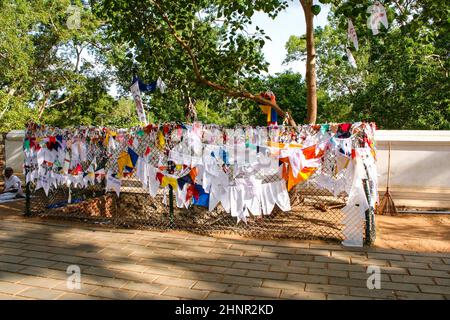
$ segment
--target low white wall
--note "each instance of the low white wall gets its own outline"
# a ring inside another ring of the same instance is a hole
[[[21,175],[23,172],[23,167],[24,159],[23,150],[24,130],[15,130],[8,133],[6,137],[5,145],[5,149],[6,167],[12,167],[16,175]]]
[[[391,171],[390,188],[395,204],[401,206],[420,208],[450,209],[450,131],[390,130],[380,130],[376,132],[377,164],[379,176],[379,185],[380,197],[384,194],[386,188],[388,156],[388,147],[391,143]],[[5,145],[6,157],[6,166],[12,167],[16,173],[23,173],[23,154],[22,149],[24,132],[19,130],[8,132]]]
[[[377,157],[380,197],[384,194],[386,188],[389,142],[391,145],[391,164],[390,189],[396,206],[424,208],[450,209],[450,131],[393,130],[379,130],[376,134]]]

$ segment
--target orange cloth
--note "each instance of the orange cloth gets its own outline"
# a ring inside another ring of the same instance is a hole
[[[192,180],[193,181],[195,182],[196,177],[198,174],[198,169],[196,167],[192,167],[194,168],[191,168],[191,170],[189,174]]]
[[[271,106],[269,105],[260,105],[260,107],[263,113],[267,114],[267,122],[270,123],[271,121]]]
[[[289,158],[279,158],[283,163],[282,178],[287,181],[288,185],[286,186],[289,192],[293,187],[299,183],[306,181],[317,169],[316,167],[305,167],[299,172],[297,176],[294,176],[292,168],[290,165]],[[317,154],[316,153],[317,149],[316,145],[314,145],[309,147],[302,149],[302,151],[306,159],[308,160],[322,157],[326,150],[319,150]]]

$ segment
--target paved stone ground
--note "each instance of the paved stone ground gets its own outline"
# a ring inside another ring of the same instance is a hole
[[[205,237],[187,233],[95,228],[89,225],[6,217],[0,220],[0,299],[337,299],[450,299],[450,253],[423,253],[377,248],[348,249],[338,245],[301,241],[264,241],[260,240]],[[366,288],[367,265],[379,266],[382,273],[380,290],[370,290]],[[71,290],[66,285],[67,267],[74,264],[81,268],[81,290]]]

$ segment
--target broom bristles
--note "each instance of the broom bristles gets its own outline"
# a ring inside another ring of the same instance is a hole
[[[390,193],[388,189],[384,195],[379,207],[378,214],[383,215],[393,216],[398,214],[397,209]]]

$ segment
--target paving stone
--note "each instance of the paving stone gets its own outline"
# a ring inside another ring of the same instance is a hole
[[[450,272],[450,265],[444,264],[430,263],[430,266],[432,270],[437,270]]]
[[[295,300],[325,300],[326,298],[326,294],[319,292],[309,292],[302,290],[297,290],[283,289],[281,292],[280,298],[282,299]]]
[[[224,249],[222,249],[224,248],[213,248],[210,252],[210,253],[215,254],[220,254],[233,255],[240,256],[243,254],[243,250]]]
[[[174,277],[161,276],[154,280],[154,283],[156,283],[169,286],[182,287],[188,288],[192,287],[195,283],[195,281],[187,279],[178,278]]]
[[[407,275],[409,274],[407,269],[406,268],[398,267],[380,267],[382,274],[396,274]]]
[[[284,247],[270,246],[264,246],[263,249],[263,251],[268,252],[278,253],[289,254],[294,254],[297,252],[297,248]]]
[[[335,270],[347,271],[358,272],[366,272],[367,268],[366,266],[358,265],[351,265],[340,263],[328,263],[328,269]]]
[[[157,268],[153,267],[148,267],[150,268],[146,268],[143,273],[151,275],[162,276],[162,275],[169,276],[176,274],[174,273],[180,274],[184,272],[176,272],[172,269]]]
[[[27,258],[18,256],[5,254],[0,254],[0,262],[13,263],[19,263],[25,260]]]
[[[243,256],[248,257],[255,257],[272,258],[277,258],[279,254],[277,253],[261,251],[244,251]]]
[[[301,274],[307,274],[308,272],[308,267],[290,266],[285,267],[283,266],[270,266],[269,270],[271,271],[280,272],[296,273]]]
[[[263,246],[261,245],[240,244],[231,244],[229,248],[229,249],[236,250],[241,250],[247,252],[247,251],[252,252],[257,251],[261,252],[263,248]]]
[[[437,294],[432,294],[420,293],[412,292],[396,291],[396,295],[398,299],[405,300],[444,300],[444,296]]]
[[[133,298],[138,293],[137,291],[119,290],[114,288],[110,288],[102,287],[91,292],[90,295],[94,297],[99,297],[112,299],[119,300],[128,300]]]
[[[371,275],[370,273],[354,272],[349,272],[349,277],[353,279],[361,279],[365,281],[367,281],[367,280]],[[380,280],[383,282],[387,282],[391,281],[391,279],[389,275],[385,273],[381,273],[380,276]]]
[[[349,247],[344,247],[343,245],[339,244],[325,243],[321,242],[317,242],[317,243],[312,240],[311,239],[309,246],[313,249],[323,249],[335,251],[335,250],[339,251],[341,250],[345,250]]]
[[[27,246],[27,245],[22,243],[12,242],[3,240],[1,241],[0,242],[0,247],[5,248],[22,248]]]
[[[208,296],[205,298],[208,300],[249,300],[253,298],[252,296],[248,296],[235,294],[230,294],[215,292],[210,292]]]
[[[398,291],[404,291],[419,292],[418,285],[409,283],[405,283],[387,282],[381,282],[381,289],[386,289]]]
[[[5,271],[0,271],[0,281],[13,282],[17,282],[25,278],[26,276],[26,275],[18,273]]]
[[[212,267],[213,266],[200,264],[181,262],[177,262],[179,263],[175,263],[169,264],[167,265],[168,269],[165,269],[173,273],[174,272],[170,269],[180,269],[184,270],[193,271],[208,272]],[[164,266],[160,266],[161,268]]]
[[[96,267],[87,267],[89,268],[84,268],[82,272],[84,274],[89,274],[102,276],[109,277],[115,277],[118,273],[119,275],[119,271]]]
[[[324,284],[328,283],[328,279],[326,276],[316,275],[309,275],[293,274],[289,273],[288,276],[287,280],[290,281],[294,281],[308,283]]]
[[[343,295],[348,294],[348,288],[346,287],[334,285],[322,284],[311,284],[307,283],[305,289],[305,291],[312,292],[322,292],[326,293],[345,294]]]
[[[54,287],[53,289],[63,291],[70,293],[81,294],[87,295],[93,291],[101,287],[99,286],[88,284],[82,281],[81,281],[79,289],[75,288],[69,288],[66,281],[64,281]]]
[[[73,293],[66,293],[56,299],[59,300],[105,300],[105,298],[103,298],[91,296],[81,294]]]
[[[450,287],[450,279],[440,278],[434,278],[435,282],[439,285],[448,286]]]
[[[38,299],[41,300],[53,300],[64,294],[64,293],[65,292],[48,289],[42,288],[29,288],[22,291],[17,295]]]
[[[20,284],[26,285],[28,286],[41,287],[50,289],[62,283],[63,283],[63,281],[49,278],[39,277],[27,277],[20,281]]]
[[[128,282],[125,286],[122,287],[122,289],[149,293],[156,294],[160,294],[168,287],[165,285],[154,283],[150,284],[150,283],[129,282]]]
[[[24,268],[25,268],[25,266],[13,263],[0,262],[0,271],[16,272]]]
[[[192,272],[185,272],[182,274],[182,278],[186,279],[204,281],[209,281],[220,282],[223,278],[223,274],[210,273]]]
[[[12,294],[16,294],[26,289],[30,287],[22,284],[18,284],[9,282],[0,281],[0,291],[1,293]]]
[[[52,253],[36,251],[27,251],[21,254],[21,256],[25,257],[38,258],[43,259],[47,259],[52,256],[54,256],[54,254]]]
[[[336,270],[325,269],[315,268],[309,268],[308,271],[309,274],[314,275],[320,275],[338,277],[346,277],[346,279],[349,275],[349,273],[348,271]]]
[[[274,288],[281,289],[288,289],[294,291],[304,291],[305,285],[306,284],[302,282],[288,281],[274,280],[264,279],[262,285],[262,287]]]
[[[245,242],[245,244],[259,245],[266,246],[278,246],[276,245],[284,246],[281,244],[285,243],[283,241],[273,240],[268,240],[250,239],[246,239]],[[242,240],[238,240],[239,242]]]
[[[23,297],[10,295],[6,294],[0,293],[0,300],[30,300],[28,299]]]
[[[314,261],[321,262],[333,263],[337,263],[350,264],[350,257],[345,257],[337,259],[335,258],[337,257],[319,256],[315,256],[314,259]]]
[[[207,262],[203,263],[212,266],[218,266],[227,267],[231,267],[233,265],[233,261],[232,261],[214,260],[212,256],[208,255],[209,259],[211,259],[212,260],[207,260]]]
[[[204,281],[198,281],[193,287],[193,289],[201,290],[214,291],[226,293],[233,293],[234,291],[237,287],[237,285],[230,284],[226,284],[214,282]]]
[[[137,295],[132,298],[132,300],[180,300],[180,298],[176,297],[169,296],[159,295],[148,293],[138,293]]]
[[[236,289],[235,293],[245,295],[256,296],[260,296],[274,298],[278,298],[280,295],[281,290],[279,289],[263,287],[247,286],[240,286]]]
[[[119,279],[104,277],[92,275],[83,275],[82,273],[81,279],[82,283],[107,287],[110,287],[118,289],[124,286],[128,281],[121,279]]]
[[[425,293],[433,293],[446,295],[450,295],[450,286],[424,285],[419,285],[421,291]]]
[[[287,273],[273,272],[260,271],[256,271],[250,270],[247,274],[246,276],[249,277],[261,278],[268,279],[283,280],[287,278]]]
[[[27,265],[41,267],[49,267],[57,263],[58,262],[53,261],[35,258],[28,258],[20,262],[22,263],[20,264]]]
[[[302,261],[291,261],[290,264],[290,266],[296,267],[300,267],[317,268],[326,268],[326,263],[322,262],[318,262]]]
[[[269,269],[269,265],[260,264],[246,263],[237,262],[232,265],[232,268],[238,268],[242,269],[251,270],[268,271]]]
[[[139,272],[143,272],[149,269],[148,268],[147,266],[146,266],[134,264],[122,263],[108,263],[106,266],[109,268],[116,270],[121,270]]]
[[[214,266],[209,269],[209,272],[224,274],[230,275],[243,276],[247,274],[248,272],[248,270],[244,269],[237,269],[222,267]]]
[[[313,261],[315,257],[313,255],[295,254],[279,254],[279,258],[281,259],[299,261]]]
[[[248,262],[258,264],[266,264],[270,266],[275,265],[286,267],[292,262],[289,260],[281,259],[279,258],[275,259],[267,258],[253,257],[249,257],[249,258]],[[309,263],[311,262],[306,262]]]
[[[442,264],[443,262],[443,260],[441,258],[437,257],[432,257],[418,256],[414,256],[404,255],[404,260],[409,262],[428,263],[435,263]]]
[[[298,249],[296,250],[296,254],[310,255],[317,256],[327,257],[331,256],[331,251],[329,250],[322,250],[311,248],[307,250],[303,249]]]
[[[426,270],[430,269],[428,264],[426,263],[411,262],[405,261],[396,261],[392,260],[391,262],[390,260],[390,266],[395,267],[407,268],[426,269]]]
[[[129,271],[118,271],[120,272],[116,273],[114,278],[119,279],[127,280],[137,282],[150,283],[157,279],[160,275],[145,274]]]
[[[340,277],[329,277],[329,284],[335,285],[356,287],[360,287],[367,288],[366,279],[345,278]]]
[[[386,260],[377,259],[373,259],[357,257],[351,257],[351,263],[354,265],[373,266],[371,265],[378,266],[389,266],[389,262]]]
[[[369,259],[386,260],[392,260],[401,261],[405,261],[404,256],[399,254],[392,254],[378,253],[374,253],[370,252],[368,253],[368,257]],[[414,260],[413,262],[415,262]]]
[[[367,297],[385,299],[395,299],[396,297],[393,291],[392,290],[374,289],[371,290],[367,288],[355,288],[351,287],[349,288],[350,292],[350,295],[355,296]]]
[[[335,258],[337,260],[346,260],[350,258],[356,257],[361,258],[367,258],[367,253],[364,251],[342,250],[340,251],[333,251],[331,252],[331,256]]]
[[[236,284],[241,285],[259,286],[262,284],[262,280],[257,278],[241,277],[239,276],[225,275],[223,279],[222,278],[222,283]]]
[[[193,299],[198,300],[205,299],[206,297],[209,293],[209,291],[199,290],[190,289],[184,288],[180,288],[170,287],[161,294],[167,296],[172,296],[182,298]]]
[[[371,298],[365,297],[361,297],[345,295],[329,294],[327,296],[327,300],[371,300]]]
[[[10,248],[0,247],[0,255],[4,255],[2,254],[9,255],[23,255],[24,252],[26,252],[26,250],[17,248]]]
[[[392,275],[390,276],[393,282],[409,283],[418,284],[434,284],[433,279],[429,277],[421,276],[398,275],[397,275]],[[450,278],[449,281],[450,283]]]
[[[411,275],[423,276],[434,277],[446,278],[450,278],[450,273],[445,271],[432,270],[416,269],[410,269],[412,268],[408,269]]]
[[[66,255],[55,255],[50,258],[49,259],[60,262],[66,262],[71,264],[75,264],[84,259],[81,257],[72,256]]]

